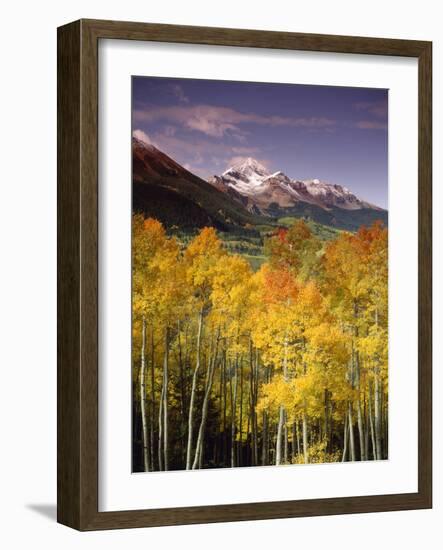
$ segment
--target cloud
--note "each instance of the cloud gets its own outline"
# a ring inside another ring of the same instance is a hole
[[[177,84],[173,85],[172,84],[172,89],[173,93],[178,100],[182,103],[189,103],[189,99],[186,95],[181,85]]]
[[[360,129],[377,130],[386,130],[387,128],[387,124],[383,122],[377,121],[362,120],[357,122],[355,126]]]
[[[164,129],[151,135],[151,143],[154,143],[156,147],[181,164],[187,169],[201,177],[206,178],[215,173],[219,173],[225,166],[229,164],[229,159],[235,156],[240,156],[245,157],[252,156],[261,158],[263,153],[261,149],[257,147],[237,146],[232,146],[218,140],[214,141],[203,138],[190,140],[177,134],[172,135]]]
[[[249,156],[253,154],[257,153],[261,151],[258,147],[242,146],[231,146],[233,147],[229,147],[230,151],[235,154],[240,155],[244,155]]]
[[[364,130],[386,130],[388,127],[387,123],[388,117],[388,104],[387,100],[376,101],[358,102],[353,104],[353,110],[360,112],[363,116],[369,117],[356,122],[352,125],[356,128]]]
[[[258,154],[261,150],[256,147],[236,146],[232,146],[220,141],[212,141],[205,139],[198,139],[190,140],[179,136],[175,134],[173,135],[167,132],[157,132],[153,136],[156,146],[169,155],[176,159],[185,158],[189,160],[192,158],[205,158],[209,157],[216,158],[226,158],[236,155],[242,155],[249,156]]]
[[[153,143],[149,136],[144,131],[140,129],[135,129],[137,130],[134,130],[132,136],[148,145],[150,144],[154,144]]]
[[[191,106],[147,107],[134,111],[134,120],[139,123],[144,122],[166,121],[171,123],[178,124],[189,130],[200,132],[211,137],[220,138],[228,135],[241,140],[249,133],[239,126],[247,123],[274,127],[283,126],[309,128],[329,128],[336,125],[336,120],[324,117],[286,117],[275,115],[269,116],[243,112],[227,107],[204,105]]]
[[[388,110],[388,105],[387,101],[383,101],[373,102],[359,102],[353,104],[353,108],[357,111],[370,113],[371,114],[378,118],[387,118]]]
[[[216,137],[222,137],[230,131],[234,134],[239,134],[241,133],[239,128],[232,124],[217,120],[204,116],[195,116],[187,120],[185,124],[189,129],[199,131],[209,136]]]
[[[170,136],[174,136],[176,133],[176,129],[174,126],[168,125],[166,127],[165,125],[164,131],[165,135]]]

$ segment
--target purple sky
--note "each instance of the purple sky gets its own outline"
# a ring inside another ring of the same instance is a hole
[[[220,174],[235,162],[247,157],[254,157],[268,167],[271,172],[282,170],[291,178],[304,179],[319,179],[346,186],[359,197],[386,208],[388,200],[387,139],[388,105],[388,90],[378,89],[200,80],[147,77],[133,77],[133,131],[156,146],[188,169],[205,179],[214,174]]]

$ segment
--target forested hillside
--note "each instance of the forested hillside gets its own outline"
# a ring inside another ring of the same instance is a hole
[[[150,471],[386,459],[388,451],[388,285],[387,230],[380,222],[354,233],[340,232],[328,241],[318,239],[301,219],[287,229],[277,229],[265,241],[265,261],[255,273],[245,257],[229,252],[213,227],[203,227],[196,236],[184,243],[169,235],[159,221],[136,214],[133,218],[132,256],[133,260],[133,471]]]

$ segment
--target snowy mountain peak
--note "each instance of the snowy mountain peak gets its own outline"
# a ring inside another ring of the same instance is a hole
[[[265,166],[255,159],[249,157],[238,162],[232,166],[221,175],[211,178],[210,183],[227,192],[237,192],[247,201],[250,207],[265,213],[271,205],[277,205],[282,208],[290,208],[300,203],[305,203],[317,206],[325,210],[329,210],[335,207],[345,210],[360,210],[366,208],[379,210],[379,208],[360,199],[345,187],[341,185],[329,183],[316,178],[308,180],[291,179],[281,171],[270,173]]]
[[[264,179],[264,181],[275,180],[276,180],[283,183],[290,183],[291,181],[289,177],[281,171],[278,171],[271,174]]]
[[[134,145],[142,149],[145,149],[153,152],[158,151],[156,147],[151,143],[134,134],[132,138],[133,142],[133,146]]]
[[[227,171],[231,170],[241,172],[254,172],[262,175],[269,174],[265,166],[255,159],[251,157],[247,157],[249,158],[243,159],[238,162],[231,168]]]
[[[223,173],[221,177],[225,185],[233,188],[243,194],[247,195],[254,194],[257,187],[261,186],[263,182],[269,175],[269,173],[265,166],[255,159],[249,156],[248,158],[240,160]]]

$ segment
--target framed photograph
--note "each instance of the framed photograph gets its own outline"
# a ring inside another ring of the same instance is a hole
[[[58,28],[58,522],[80,530],[90,530],[429,508],[432,504],[431,241],[431,89],[431,42],[88,20],[81,20]]]

